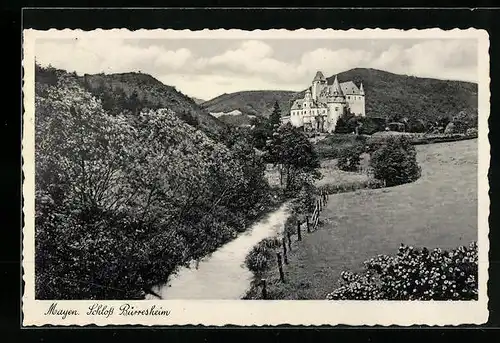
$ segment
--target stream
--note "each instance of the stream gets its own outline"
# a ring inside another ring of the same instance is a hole
[[[265,238],[270,237],[282,231],[285,222],[289,214],[288,209],[289,204],[285,203],[276,210],[268,214],[234,239],[219,248],[214,252],[198,262],[193,261],[189,268],[183,267],[163,285],[157,286],[151,289],[163,299],[206,299],[237,300],[242,298],[249,288],[254,274],[246,268],[245,259],[250,250],[260,241]],[[147,299],[154,299],[155,297],[148,295]]]

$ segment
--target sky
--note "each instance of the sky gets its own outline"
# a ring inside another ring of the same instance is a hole
[[[444,39],[434,40],[412,39],[318,39],[311,40],[299,39],[262,40],[220,39],[115,39],[80,38],[76,39],[37,39],[35,49],[35,60],[43,66],[49,65],[79,74],[141,72],[149,74],[166,84],[173,86],[188,96],[208,100],[222,94],[246,90],[287,90],[300,91],[309,86],[316,72],[320,70],[328,77],[337,73],[358,67],[379,69],[399,74],[455,80],[478,82],[478,48],[476,39]]]

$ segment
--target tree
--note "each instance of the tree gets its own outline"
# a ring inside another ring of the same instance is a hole
[[[320,166],[319,158],[312,144],[304,134],[289,123],[278,128],[266,145],[266,151],[268,160],[275,165],[279,166],[280,174],[280,183],[285,186],[285,190],[292,193],[299,191],[308,176],[317,179],[322,177],[318,170]]]
[[[340,170],[353,172],[358,170],[362,153],[366,150],[364,144],[355,144],[350,147],[346,147],[346,148],[342,150],[340,156],[338,160],[338,167]]]
[[[274,107],[272,112],[269,118],[269,124],[272,131],[273,129],[281,124],[281,110],[278,101],[275,101]]]
[[[202,132],[183,122],[170,109],[144,110],[133,116],[118,114],[113,115],[103,110],[101,101],[85,91],[75,78],[68,74],[58,77],[58,83],[35,95],[36,173],[35,255],[36,295],[37,299],[141,299],[151,286],[164,282],[177,268],[205,255],[233,237],[259,211],[267,198],[263,169],[255,149],[238,138],[234,139],[231,148],[209,138]]]
[[[252,120],[252,127],[251,131],[252,141],[253,146],[258,149],[261,150],[265,149],[266,142],[272,134],[272,130],[270,130],[267,120],[265,118],[257,117]]]
[[[139,98],[138,93],[135,89],[129,96],[126,101],[126,108],[131,111],[132,114],[137,114],[140,109],[141,105]]]
[[[389,186],[394,186],[415,181],[421,176],[421,169],[418,165],[416,158],[416,151],[410,140],[404,136],[391,136],[372,154],[370,162],[373,169],[375,178],[382,180]]]

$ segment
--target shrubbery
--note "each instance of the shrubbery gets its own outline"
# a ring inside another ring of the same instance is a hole
[[[248,255],[246,256],[245,263],[248,269],[253,272],[256,273],[262,272],[266,270],[270,267],[272,262],[276,260],[276,251],[280,246],[281,243],[277,237],[273,237],[269,238],[266,238],[261,241],[255,246],[252,249]]]
[[[345,150],[349,151],[355,146],[364,145],[366,141],[366,137],[362,135],[344,134],[331,134],[325,139],[317,142],[315,145],[318,155],[322,159],[333,159],[338,158],[342,155]]]
[[[314,211],[316,198],[318,191],[312,182],[305,182],[302,187],[296,198],[292,201],[292,210],[295,215],[302,218],[308,214],[312,213]]]
[[[264,175],[264,164],[251,145],[246,144],[243,136],[226,145],[212,140],[202,132],[183,122],[172,111],[165,109],[144,111],[132,116],[116,114],[112,115],[103,110],[101,102],[83,89],[74,76],[59,73],[54,82],[42,85],[36,84],[35,111],[36,214],[35,221],[35,249],[36,299],[139,299],[151,286],[165,281],[179,266],[204,256],[232,238],[268,207],[274,205]]]
[[[416,150],[409,139],[404,136],[391,136],[386,139],[383,145],[371,154],[370,164],[373,169],[375,178],[384,181],[387,186],[394,186],[415,181],[421,176],[421,169],[418,165],[416,158]]]
[[[338,167],[340,170],[352,172],[358,171],[360,163],[361,158],[361,154],[366,150],[364,144],[356,144],[349,148],[345,148],[343,151],[342,150],[338,159]]]
[[[339,184],[329,184],[321,186],[321,190],[328,194],[333,194],[350,192],[362,189],[376,189],[384,187],[383,181],[375,179],[368,179],[368,180],[361,182],[360,181],[356,182],[345,183]]]
[[[344,271],[341,275],[342,286],[327,295],[327,299],[332,300],[478,300],[478,254],[477,245],[474,241],[468,246],[462,246],[452,250],[445,251],[438,248],[431,251],[425,248],[421,249],[416,249],[410,246],[402,245],[395,256],[380,255],[365,262],[365,271],[360,274]]]

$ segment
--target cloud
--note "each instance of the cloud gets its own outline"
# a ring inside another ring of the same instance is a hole
[[[159,68],[162,73],[168,70],[178,70],[184,67],[192,57],[191,51],[185,48],[172,51],[156,45],[145,47],[135,46],[122,39],[106,39],[84,39],[61,41],[49,40],[36,42],[36,61],[43,65],[50,65],[79,73],[98,73],[102,72],[113,73],[135,71],[141,71],[156,74]]]
[[[455,40],[433,40],[415,44],[408,48],[404,48],[400,45],[396,44],[383,52],[369,64],[371,67],[385,70],[393,72],[424,77],[430,77],[448,79],[454,79],[477,82],[477,49],[475,41]]]
[[[165,40],[145,46],[121,39],[113,39],[41,40],[36,43],[36,58],[39,63],[81,73],[112,73],[138,71],[151,74],[167,84],[173,85],[186,94],[204,98],[209,98],[225,92],[253,89],[277,89],[300,90],[308,86],[318,69],[328,76],[356,67],[364,67],[380,69],[395,73],[435,78],[477,81],[477,41],[471,40],[451,39],[447,40],[409,41],[394,41],[393,45],[379,44],[377,40],[348,47],[321,41],[304,48],[297,42],[289,41],[290,46],[284,45],[294,54],[276,50],[278,45],[284,47],[283,42],[277,45],[270,41],[248,40],[242,41],[235,47],[209,54],[200,47],[188,41],[182,46],[175,48],[166,48]]]

